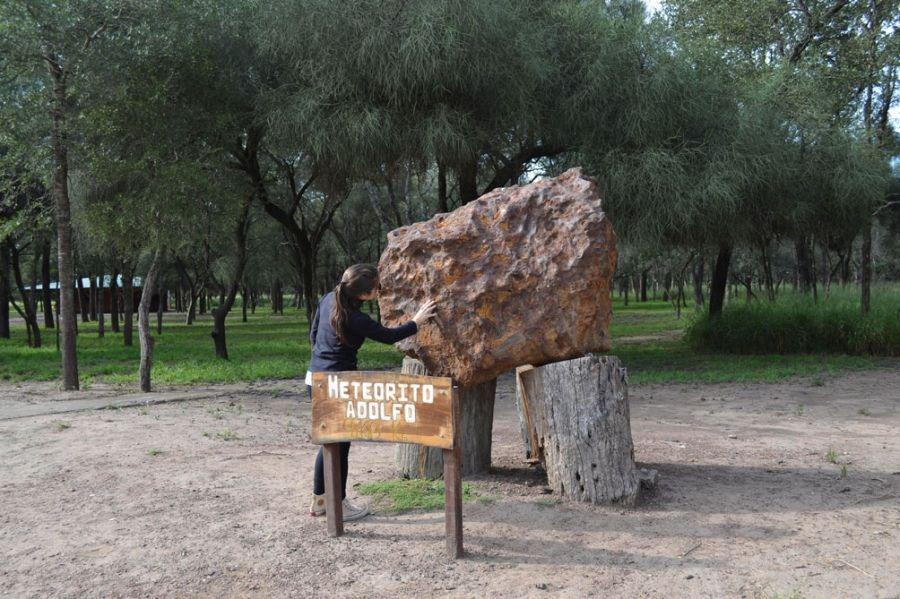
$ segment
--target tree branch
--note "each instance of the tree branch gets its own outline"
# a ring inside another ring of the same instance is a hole
[[[496,171],[494,177],[482,193],[483,194],[503,186],[512,179],[521,168],[529,162],[538,158],[554,156],[564,152],[567,148],[557,145],[548,145],[538,144],[521,149],[513,158],[506,158],[501,155],[501,159],[505,166]]]

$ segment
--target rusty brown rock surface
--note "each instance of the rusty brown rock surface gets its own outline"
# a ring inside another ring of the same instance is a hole
[[[384,325],[395,326],[409,319],[426,299],[438,300],[437,316],[413,337],[398,344],[402,351],[422,361],[430,374],[455,378],[464,387],[492,379],[505,370],[524,364],[538,365],[609,350],[610,295],[617,255],[616,237],[611,224],[603,212],[597,186],[578,169],[572,169],[559,176],[523,186],[497,189],[454,211],[392,231],[379,263],[381,317]]]

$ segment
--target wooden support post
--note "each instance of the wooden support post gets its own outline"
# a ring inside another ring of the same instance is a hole
[[[526,462],[533,464],[541,463],[542,455],[540,455],[540,442],[537,436],[537,431],[531,411],[531,405],[526,395],[525,388],[522,378],[523,374],[535,369],[530,365],[525,365],[516,368],[517,408],[519,414],[520,422],[522,429],[522,436],[526,446]]]
[[[336,443],[328,443],[323,445],[324,463],[324,476],[326,500],[326,511],[327,529],[329,536],[336,537],[343,536],[344,528],[342,508],[342,477],[340,457],[340,445]]]
[[[496,384],[496,379],[470,387],[456,390],[456,401],[461,406],[455,427],[460,430],[457,440],[461,446],[460,459],[462,475],[467,475],[487,472],[491,462],[492,430]],[[442,449],[414,444],[398,444],[395,456],[398,473],[404,478],[417,478],[438,479],[442,474]],[[427,375],[423,363],[417,360],[407,357],[403,359],[402,374]]]
[[[445,533],[448,556],[452,559],[461,558],[464,552],[463,545],[462,512],[462,491],[460,450],[458,425],[459,419],[459,400],[456,388],[453,392],[454,444],[453,449],[443,449],[443,472],[445,491]]]

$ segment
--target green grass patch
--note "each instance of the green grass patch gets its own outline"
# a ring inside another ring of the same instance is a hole
[[[894,286],[884,286],[873,290],[870,314],[861,314],[857,289],[834,290],[829,297],[815,302],[811,295],[784,293],[776,302],[758,301],[750,303],[732,302],[715,319],[704,315],[695,319],[688,328],[685,337],[691,347],[706,351],[742,354],[791,354],[814,353],[890,356],[900,356],[900,290]]]
[[[627,307],[621,300],[613,299],[613,316],[610,328],[610,334],[613,339],[624,337],[644,336],[682,330],[688,323],[686,317],[687,311],[683,312],[682,318],[676,319],[674,309],[670,303],[661,301],[650,301],[643,303],[631,301]]]
[[[217,438],[224,441],[230,441],[239,439],[238,435],[230,429],[225,429],[216,433]]]
[[[372,496],[378,509],[386,512],[397,513],[413,510],[423,510],[432,511],[444,508],[444,484],[442,480],[400,479],[363,484],[356,489],[362,494]],[[488,502],[494,501],[496,497],[477,493],[470,483],[462,483],[463,502],[470,502],[475,501]]]
[[[705,352],[694,349],[682,340],[616,345],[613,339],[614,346],[610,353],[619,357],[628,369],[630,382],[638,384],[653,383],[773,382],[799,376],[810,377],[824,381],[824,376],[833,376],[842,372],[883,368],[897,368],[900,364],[898,358],[825,354],[761,355],[749,355]]]
[[[309,329],[303,312],[286,312],[284,316],[261,312],[248,317],[248,323],[241,322],[240,311],[233,311],[227,321],[228,361],[216,358],[210,333],[212,324],[208,317],[200,317],[191,327],[179,322],[164,322],[163,335],[154,335],[156,341],[153,372],[154,384],[166,385],[219,383],[303,377],[310,358]],[[136,327],[133,347],[124,347],[121,333],[109,332],[107,316],[107,330],[104,338],[98,338],[96,323],[79,323],[78,346],[78,364],[82,387],[94,382],[129,385],[138,384],[139,347]],[[56,350],[53,330],[44,330],[44,347],[36,349],[27,348],[24,325],[13,325],[12,339],[0,339],[0,379],[14,382],[56,380],[60,378],[60,357]],[[360,349],[359,358],[361,369],[385,369],[399,366],[403,355],[391,346],[369,341]]]
[[[858,325],[836,325],[845,316],[850,323],[861,319],[855,304],[856,291],[833,292],[829,299],[810,309],[803,300],[785,291],[774,308],[763,301],[747,307],[742,300],[731,302],[714,330],[709,328],[701,333],[713,337],[710,348],[698,336],[699,327],[712,327],[701,315],[693,324],[689,343],[673,333],[690,324],[695,317],[689,309],[679,321],[670,303],[661,301],[631,302],[626,307],[620,298],[613,298],[612,353],[623,359],[633,383],[770,382],[797,376],[810,376],[813,386],[826,384],[828,377],[849,370],[896,367],[900,364],[896,357],[874,357],[865,353],[826,349],[780,355],[777,342],[766,347],[765,326],[782,331],[781,336],[800,326],[791,320],[792,310],[821,313],[821,319],[841,330],[859,330]],[[304,375],[310,356],[308,326],[303,312],[291,310],[280,316],[261,309],[243,324],[239,310],[233,311],[226,324],[230,361],[216,359],[210,334],[212,324],[208,316],[200,317],[191,327],[169,319],[164,324],[164,333],[156,337],[153,379],[156,385],[228,383],[266,379],[298,379]],[[79,323],[78,358],[83,388],[95,382],[137,386],[139,353],[136,331],[133,347],[123,347],[122,335],[108,331],[103,339],[97,338],[96,323]],[[54,330],[44,331],[45,348],[31,349],[26,346],[24,325],[14,325],[12,340],[0,339],[0,381],[59,380],[60,372],[59,356],[54,346]],[[856,338],[898,335],[900,324],[900,286],[873,289],[873,321]],[[370,370],[398,368],[403,355],[391,346],[369,341],[359,350],[360,368]],[[638,343],[617,343],[618,338],[670,334]],[[734,351],[728,348],[754,346],[760,351]],[[221,419],[223,413],[212,411],[212,418]],[[780,318],[786,325],[770,324]],[[770,312],[779,313],[781,317],[769,318]],[[824,335],[825,328],[819,327],[817,335]]]

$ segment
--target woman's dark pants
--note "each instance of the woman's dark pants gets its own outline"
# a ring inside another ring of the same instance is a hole
[[[324,470],[324,452],[321,446],[315,461],[314,476],[314,494],[320,495],[325,493]],[[346,498],[346,491],[348,472],[348,458],[351,442],[343,442],[339,443],[340,449],[340,458],[342,481],[342,500]],[[307,385],[308,393],[311,401],[312,391],[312,387]]]

